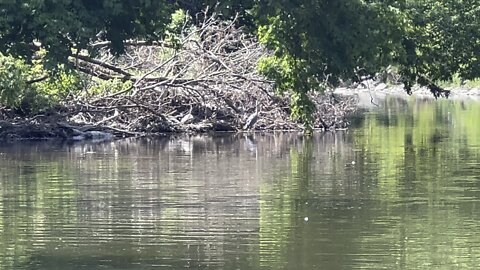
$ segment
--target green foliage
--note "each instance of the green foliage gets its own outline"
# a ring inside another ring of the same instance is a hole
[[[56,66],[56,62],[64,62],[71,53],[71,49],[87,49],[89,43],[99,39],[111,41],[110,49],[116,53],[122,53],[124,49],[122,41],[133,38],[159,39],[162,35],[171,13],[171,5],[162,0],[138,0],[134,1],[128,0],[84,0],[80,1],[62,0],[8,0],[0,2],[0,52],[20,56],[31,57],[33,52],[31,48],[33,44],[39,45],[47,51],[46,59],[52,69]]]
[[[293,118],[299,120],[304,123],[307,130],[312,130],[314,119],[312,118],[315,108],[308,96],[308,90],[313,89],[317,89],[323,85],[323,82],[316,78],[312,78],[304,79],[309,75],[305,73],[308,67],[308,63],[298,59],[294,59],[288,55],[282,56],[274,56],[266,57],[260,60],[258,67],[262,73],[276,82],[276,90],[283,94],[286,91],[290,91],[291,97],[291,114]]]
[[[180,42],[180,38],[184,29],[187,25],[191,25],[191,18],[183,9],[179,9],[171,15],[171,21],[168,25],[165,32],[165,37],[164,39],[166,43],[170,45],[177,50],[181,46]]]
[[[303,2],[285,1],[272,1],[260,7],[258,13],[263,16],[259,18],[259,36],[261,41],[274,51],[275,55],[289,55],[293,67],[299,61],[305,63],[304,70],[304,80],[328,81],[331,85],[336,85],[342,78],[352,78],[358,80],[358,75],[372,75],[380,69],[391,63],[401,49],[400,44],[402,37],[402,15],[398,7],[375,1],[329,1],[312,0]]]
[[[436,83],[441,80],[451,80],[455,74],[465,79],[473,80],[480,77],[480,64],[478,54],[480,50],[480,4],[477,0],[443,1],[422,0],[390,1],[373,0],[363,1],[354,0],[340,1],[310,0],[306,1],[282,0],[284,1],[265,1],[258,3],[255,9],[255,16],[258,26],[259,39],[273,51],[275,56],[261,62],[260,68],[264,74],[275,80],[280,91],[291,90],[296,94],[292,96],[293,111],[298,115],[308,116],[311,109],[308,105],[308,98],[302,98],[309,90],[323,90],[326,82],[333,86],[344,80],[356,81],[374,75],[390,66],[398,67],[408,92],[416,82],[429,87],[438,96]]]
[[[438,84],[442,87],[449,88],[460,88],[465,89],[480,88],[480,79],[478,79],[466,80],[460,77],[459,74],[454,74],[450,80],[442,81]]]
[[[0,102],[7,105],[14,106],[19,105],[20,101],[20,97],[23,93],[27,87],[26,83],[24,79],[27,75],[27,67],[24,61],[19,60],[14,58],[10,56],[6,56],[0,55]]]
[[[113,79],[115,80],[94,80],[93,85],[89,87],[87,91],[86,92],[90,95],[102,95],[114,93],[127,90],[132,88],[132,84],[134,84],[130,81],[122,81],[118,79]]]
[[[71,64],[67,59],[75,51],[88,50],[92,54],[96,53],[89,45],[97,41],[109,41],[111,51],[115,53],[122,53],[124,49],[123,40],[138,38],[147,40],[157,40],[163,38],[174,6],[170,1],[132,0],[101,0],[97,1],[87,0],[78,1],[64,0],[30,0],[24,1],[12,0],[0,1],[0,53],[9,56],[0,57],[0,100],[1,104],[22,109],[26,112],[32,112],[45,109],[56,103],[70,93],[81,89],[80,78],[70,68]],[[174,12],[174,22],[167,28],[173,35],[178,27],[178,23],[175,19],[181,16]],[[49,79],[33,83],[27,82],[47,75]]]
[[[63,100],[69,95],[79,93],[82,89],[82,79],[78,74],[73,71],[59,67],[59,71],[54,76],[50,77],[44,81],[32,84],[27,87],[26,94],[22,101],[23,109],[26,107],[33,113],[45,110],[57,104]],[[41,63],[37,63],[37,67],[41,65]]]
[[[324,90],[327,84],[335,86],[342,80],[347,79],[358,81],[361,76],[373,75],[393,62],[402,51],[401,44],[405,19],[398,6],[381,1],[331,1],[311,0],[307,1],[268,1],[258,5],[256,13],[258,26],[259,40],[274,52],[274,56],[260,62],[260,70],[266,75],[275,80],[280,91],[292,90],[292,113],[306,123],[309,129],[310,117],[314,109],[307,95],[309,90]]]
[[[408,1],[405,11],[409,18],[410,24],[407,33],[403,42],[406,53],[405,58],[401,59],[402,71],[408,85],[414,83],[420,77],[425,77],[435,82],[452,80],[454,76],[458,75],[462,78],[472,80],[480,77],[480,59],[478,55],[480,48],[480,8],[480,4],[477,0],[444,1],[432,1],[428,0],[416,1]]]
[[[59,102],[71,93],[78,92],[81,87],[80,78],[72,71],[65,70],[62,66],[58,67],[56,75],[51,77],[46,77],[47,72],[43,68],[41,60],[35,60],[32,64],[28,64],[23,60],[8,56],[0,55],[0,104],[21,110],[25,113],[33,113],[45,110]],[[32,81],[37,79],[42,79],[37,82]]]

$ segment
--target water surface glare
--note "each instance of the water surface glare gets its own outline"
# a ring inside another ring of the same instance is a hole
[[[382,108],[351,120],[355,126],[347,132],[316,134],[311,140],[294,133],[199,136],[128,140],[94,144],[20,143],[0,145],[0,269],[288,269],[477,269],[480,264],[480,103],[453,101],[413,101],[387,100]]]

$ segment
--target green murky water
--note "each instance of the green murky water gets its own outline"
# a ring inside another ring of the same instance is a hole
[[[93,144],[20,143],[0,146],[0,269],[336,269],[478,269],[480,260],[480,104],[471,102],[431,101],[406,102],[389,100],[386,107],[354,120],[355,127],[347,132],[319,134],[309,141],[295,134],[238,135],[132,140]]]

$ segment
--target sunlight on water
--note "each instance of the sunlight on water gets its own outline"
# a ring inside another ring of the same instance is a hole
[[[471,102],[386,100],[384,108],[354,120],[356,126],[347,132],[318,134],[309,140],[297,134],[187,136],[153,139],[125,140],[99,144],[26,143],[0,145],[0,269],[323,269],[476,269],[480,263],[480,153],[480,104]]]

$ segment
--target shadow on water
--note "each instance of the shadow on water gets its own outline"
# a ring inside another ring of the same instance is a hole
[[[204,136],[181,136],[152,139],[126,140],[93,144],[26,143],[0,146],[0,269],[305,269],[476,269],[480,258],[480,238],[476,232],[480,229],[480,126],[477,118],[480,113],[479,103],[440,101],[406,101],[386,100],[385,106],[365,114],[350,131],[318,134],[309,139],[294,133],[248,134]]]

